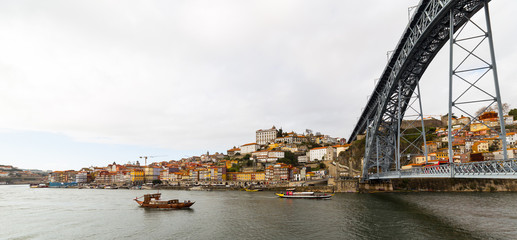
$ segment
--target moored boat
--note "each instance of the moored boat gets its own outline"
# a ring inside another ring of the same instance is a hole
[[[262,191],[262,189],[256,189],[244,188],[245,191],[250,192],[255,192]]]
[[[30,184],[30,188],[48,188],[48,185],[47,185],[43,183],[41,184]]]
[[[134,199],[141,207],[148,208],[153,208],[174,209],[182,209],[189,208],[196,202],[191,202],[190,200],[182,202],[181,202],[177,199],[170,200],[164,201],[160,200],[161,194],[162,193],[156,193],[152,194],[146,194],[143,196],[144,200],[142,201],[138,199],[142,197],[138,197]]]
[[[278,196],[282,198],[297,198],[316,199],[327,199],[333,196],[333,194],[325,193],[305,192],[295,192],[295,190],[293,189],[287,189],[285,193],[274,193]]]

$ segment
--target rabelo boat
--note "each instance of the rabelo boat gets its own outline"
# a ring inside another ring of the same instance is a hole
[[[177,199],[169,200],[165,201],[161,200],[160,201],[161,193],[154,193],[152,194],[145,194],[143,197],[143,201],[140,200],[142,197],[138,197],[134,199],[141,207],[146,208],[151,208],[172,209],[184,209],[189,208],[196,202],[191,202],[190,200],[182,202],[181,202]]]

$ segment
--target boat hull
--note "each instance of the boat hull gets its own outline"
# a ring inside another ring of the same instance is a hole
[[[189,208],[196,202],[189,202],[169,203],[143,203],[145,202],[138,200],[134,200],[141,206],[139,207],[147,208],[151,208],[170,209],[185,209]]]

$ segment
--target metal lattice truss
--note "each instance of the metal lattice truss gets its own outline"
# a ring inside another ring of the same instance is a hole
[[[485,2],[485,11],[486,27],[481,26],[462,13],[451,10],[450,17],[452,22],[462,21],[466,22],[456,33],[450,35],[450,65],[449,100],[449,127],[451,126],[452,118],[452,110],[458,110],[469,117],[471,121],[460,129],[453,132],[451,127],[448,130],[449,140],[449,163],[453,163],[453,157],[452,144],[454,137],[462,133],[464,129],[472,123],[480,123],[497,132],[501,139],[504,158],[507,159],[506,133],[499,90],[497,75],[497,71],[493,49],[492,36],[490,27],[488,6]],[[493,127],[488,125],[479,119],[480,115],[494,104],[497,105],[498,113],[500,124],[498,130]],[[483,81],[490,77],[492,72],[495,93],[492,93],[482,86]],[[485,108],[477,114],[467,110],[466,107],[478,104],[484,104]],[[483,49],[483,44],[488,44],[491,56],[487,57],[482,56],[478,50]],[[465,55],[455,64],[453,54],[456,50]],[[465,87],[458,89],[458,86],[454,86],[454,89],[459,90],[457,96],[453,96],[453,85],[458,82],[463,83]],[[465,27],[469,25],[473,27],[473,31],[469,33],[465,33]],[[477,93],[476,98],[467,95],[472,92]]]
[[[460,163],[453,165],[448,165],[428,166],[420,168],[415,168],[406,170],[375,173],[369,175],[369,179],[380,179],[403,178],[451,178],[451,176],[455,178],[493,178],[510,179],[517,178],[517,159],[510,159],[508,160],[500,160],[476,162],[464,163]]]
[[[427,163],[428,158],[427,154],[426,133],[423,114],[420,89],[419,85],[418,83],[411,99],[406,100],[399,96],[399,102],[408,102],[408,103],[404,117],[399,116],[399,121],[398,148],[397,164],[399,167],[410,163],[410,159],[414,156],[422,155]],[[403,118],[408,120],[404,122],[404,127],[400,123]],[[408,158],[404,159],[406,155]],[[399,113],[401,112],[399,108]]]
[[[400,170],[400,151],[399,147],[400,123],[407,109],[411,106],[410,101],[421,77],[437,53],[451,37],[452,33],[457,31],[477,12],[483,8],[488,0],[422,0],[392,55],[363,112],[350,137],[349,142],[354,141],[358,135],[366,132],[366,140],[365,157],[363,163],[363,177],[367,180],[369,172],[376,168],[377,172],[396,171]]]

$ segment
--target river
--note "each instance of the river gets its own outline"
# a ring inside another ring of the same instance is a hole
[[[75,189],[31,188],[26,185],[0,185],[0,239],[488,239],[517,239],[517,193],[386,193],[364,194],[343,193],[337,194],[330,200],[280,199],[271,192],[217,191],[192,191],[162,190],[162,199],[192,200],[196,202],[190,210],[148,210],[140,208],[132,199],[150,191],[142,190]]]

